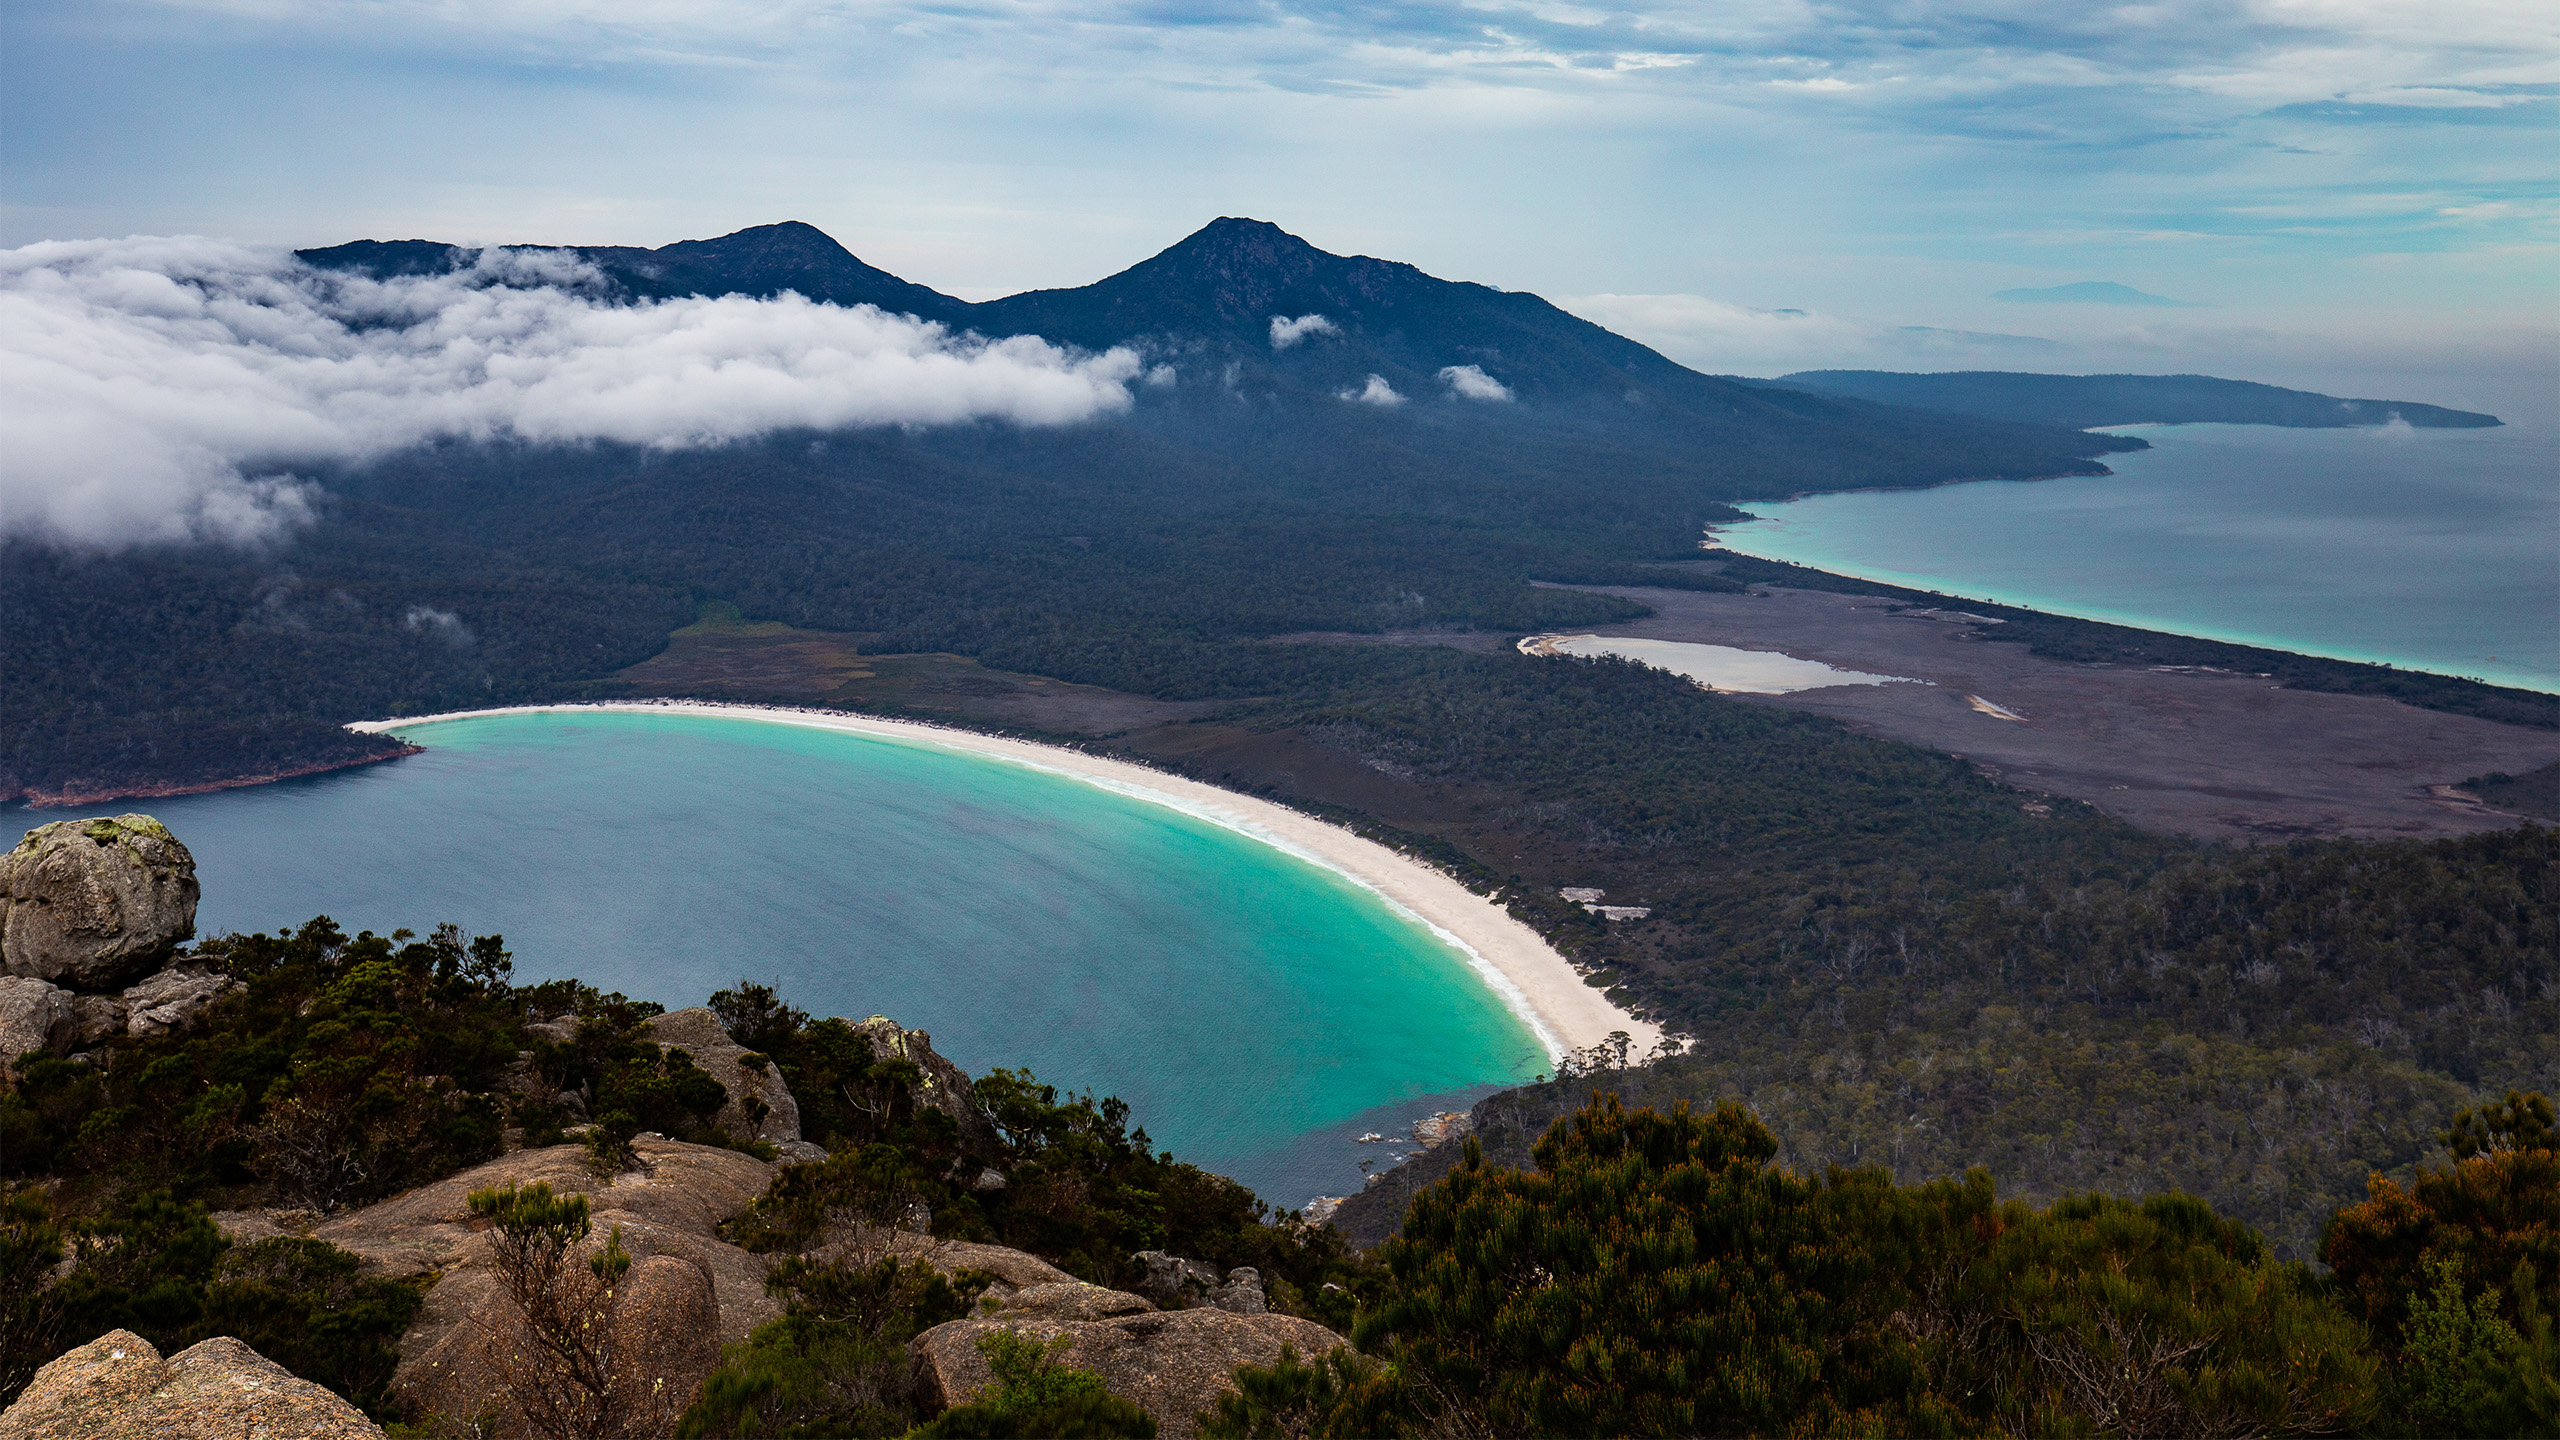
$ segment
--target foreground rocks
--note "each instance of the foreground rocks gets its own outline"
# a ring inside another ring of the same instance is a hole
[[[1237,1366],[1274,1364],[1285,1346],[1307,1361],[1347,1344],[1342,1336],[1312,1321],[1278,1314],[1238,1314],[1216,1308],[1158,1311],[1142,1296],[1072,1282],[1025,1287],[991,1316],[953,1321],[929,1330],[911,1343],[921,1400],[928,1409],[968,1403],[994,1380],[977,1343],[982,1335],[1005,1328],[1042,1343],[1065,1336],[1060,1363],[1097,1373],[1110,1391],[1143,1407],[1157,1422],[1165,1440],[1190,1440],[1198,1417],[1233,1387],[1230,1374]]]
[[[19,845],[0,858],[0,964],[9,974],[51,982],[79,992],[111,990],[133,983],[159,969],[192,934],[200,890],[192,856],[158,820],[139,813],[115,817],[57,822],[29,831]]]
[[[232,1337],[210,1338],[164,1361],[152,1344],[129,1332],[117,1329],[48,1363],[0,1418],[0,1440],[90,1440],[94,1437],[151,1437],[155,1440],[381,1440],[385,1433],[353,1405],[319,1385],[297,1378]]]
[[[495,1355],[515,1333],[516,1313],[497,1284],[488,1237],[468,1211],[467,1195],[477,1189],[545,1181],[557,1192],[587,1195],[597,1246],[618,1226],[635,1263],[620,1288],[622,1349],[651,1380],[664,1380],[678,1410],[717,1364],[721,1346],[742,1340],[781,1308],[764,1290],[765,1259],[720,1239],[716,1227],[759,1196],[777,1167],[739,1152],[643,1136],[635,1141],[640,1168],[607,1178],[591,1172],[583,1146],[565,1145],[520,1152],[315,1225],[300,1212],[224,1212],[213,1217],[236,1242],[301,1233],[356,1253],[370,1274],[392,1279],[438,1274],[417,1320],[402,1339],[391,1391],[407,1405],[460,1419],[498,1406],[502,1433],[523,1433],[520,1417],[506,1414],[506,1385]]]

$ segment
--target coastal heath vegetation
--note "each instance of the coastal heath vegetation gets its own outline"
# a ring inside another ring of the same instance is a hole
[[[1986,1170],[1904,1186],[1877,1166],[1800,1173],[1777,1165],[1778,1137],[1738,1105],[1628,1109],[1616,1095],[1596,1094],[1540,1137],[1528,1169],[1493,1167],[1471,1139],[1450,1172],[1415,1197],[1397,1235],[1384,1242],[1352,1337],[1358,1353],[1242,1371],[1201,1430],[1214,1437],[1437,1435],[2546,1435],[2560,1433],[2560,1351],[2549,1318],[2560,1291],[2540,1266],[2560,1232],[2560,1174],[2542,1096],[2518,1094],[2441,1132],[2449,1153],[2408,1192],[2377,1178],[2372,1200],[2333,1218],[2327,1273],[2275,1257],[2265,1238],[2185,1194],[2069,1196],[2039,1208],[2001,1196]]]
[[[555,1390],[564,1433],[608,1433],[664,1398],[645,1432],[711,1435],[1146,1434],[1154,1422],[1027,1342],[990,1357],[998,1384],[939,1418],[919,1406],[905,1345],[928,1327],[975,1312],[986,1276],[941,1270],[873,1240],[895,1228],[1023,1248],[1097,1284],[1136,1284],[1140,1248],[1262,1269],[1273,1307],[1333,1325],[1353,1348],[1246,1372],[1202,1424],[1208,1435],[1963,1433],[1967,1434],[2560,1434],[2560,1159],[2550,1100],[2533,1091],[2441,1110],[2440,1155],[2403,1181],[2383,1176],[2319,1228],[2324,1275],[2201,1199],[2159,1186],[2137,1199],[2078,1191],[2040,1204],[2001,1194],[1989,1170],[1905,1182],[1885,1165],[1788,1165],[1777,1129],[1739,1103],[1632,1105],[1615,1090],[1665,1068],[1605,1047],[1578,1058],[1584,1098],[1507,1166],[1471,1136],[1368,1254],[1154,1148],[1123,1105],[999,1070],[954,1089],[949,1076],[746,982],[713,998],[729,1035],[788,1079],[828,1157],[784,1167],[724,1233],[769,1257],[768,1286],[782,1305],[691,1397],[626,1396],[610,1358],[579,1345],[619,1266],[573,1196],[484,1190],[469,1202],[506,1237],[524,1313],[561,1339],[523,1388]],[[328,1203],[343,1209],[545,1135],[567,1093],[684,1106],[684,1066],[645,1051],[652,1006],[568,982],[519,987],[497,938],[345,936],[323,918],[283,936],[221,937],[198,946],[245,981],[184,1035],[113,1038],[84,1063],[25,1057],[0,1106],[16,1143],[0,1212],[0,1371],[14,1388],[61,1350],[119,1325],[165,1346],[226,1333],[389,1419],[393,1349],[432,1281],[365,1278],[353,1256],[311,1239],[230,1242],[209,1211],[308,1199],[309,1172],[260,1160],[270,1110],[348,1083],[340,1058],[359,1054],[379,1080],[345,1106]],[[425,1074],[452,1128],[396,1173],[372,1124],[418,1123],[406,1096]]]

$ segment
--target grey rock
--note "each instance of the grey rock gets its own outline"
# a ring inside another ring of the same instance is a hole
[[[1221,1276],[1215,1268],[1204,1263],[1150,1249],[1135,1253],[1131,1258],[1144,1267],[1146,1274],[1136,1289],[1160,1307],[1168,1310],[1183,1309],[1203,1302],[1222,1285]]]
[[[193,932],[199,888],[192,856],[156,819],[139,813],[115,817],[57,822],[29,831],[19,845],[0,858],[0,968],[11,974],[51,981],[73,990],[96,992],[120,988],[156,971]]]
[[[992,1329],[1010,1329],[1043,1344],[1062,1336],[1068,1341],[1059,1361],[1098,1374],[1110,1391],[1143,1407],[1158,1423],[1164,1440],[1190,1440],[1198,1417],[1233,1387],[1231,1372],[1239,1365],[1270,1366],[1286,1346],[1307,1361],[1347,1344],[1343,1337],[1311,1321],[1279,1314],[1238,1315],[1215,1309],[1132,1313],[1091,1320],[1071,1320],[1008,1308],[991,1317],[957,1320],[930,1329],[910,1344],[921,1401],[931,1410],[964,1403],[978,1396],[994,1378],[976,1341]]]
[[[167,1440],[239,1440],[244,1437],[292,1437],[296,1440],[381,1440],[385,1433],[351,1404],[321,1386],[297,1377],[230,1336],[208,1339],[164,1361],[153,1345],[128,1331],[116,1329],[46,1364],[0,1419],[0,1436],[8,1440],[71,1440],[75,1437],[163,1437]]]
[[[1214,1308],[1235,1314],[1258,1315],[1267,1313],[1268,1307],[1263,1283],[1257,1269],[1250,1267],[1236,1267],[1228,1272],[1227,1281],[1207,1296],[1206,1303]]]
[[[0,1074],[14,1080],[17,1059],[28,1052],[62,1053],[76,1042],[79,1031],[79,1014],[73,997],[48,981],[23,976],[0,976]]]
[[[702,1006],[662,1014],[650,1022],[648,1040],[667,1048],[684,1050],[694,1063],[718,1080],[731,1097],[714,1122],[738,1140],[797,1141],[800,1137],[799,1109],[778,1068],[768,1061],[760,1071],[747,1065],[741,1058],[751,1053],[728,1037],[716,1013]]]
[[[239,986],[239,982],[206,966],[181,964],[161,971],[126,989],[121,996],[124,1034],[143,1039],[188,1026],[200,1012]]]
[[[776,1142],[775,1147],[781,1160],[790,1164],[819,1163],[825,1161],[830,1153],[824,1146],[805,1140]]]
[[[128,1004],[121,995],[80,995],[70,997],[77,1015],[77,1036],[73,1044],[84,1048],[95,1046],[112,1037],[125,1033],[128,1017]]]

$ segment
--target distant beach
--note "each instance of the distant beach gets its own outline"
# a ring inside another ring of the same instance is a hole
[[[513,714],[599,712],[685,714],[753,720],[947,749],[1067,776],[1132,798],[1158,804],[1260,841],[1358,883],[1465,954],[1485,985],[1530,1029],[1552,1060],[1624,1030],[1642,1054],[1661,1037],[1661,1029],[1618,1008],[1529,927],[1440,871],[1338,827],[1277,804],[1138,765],[1038,743],[915,722],[781,707],[678,701],[626,701],[505,707],[361,722],[347,728],[368,733],[391,733],[434,722]]]

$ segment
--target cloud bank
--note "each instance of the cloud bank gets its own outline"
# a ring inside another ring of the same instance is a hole
[[[1002,421],[1026,425],[1063,425],[1126,409],[1141,362],[1124,348],[1085,356],[1028,336],[990,342],[870,308],[736,297],[609,304],[581,263],[559,252],[489,252],[467,273],[379,282],[309,269],[285,253],[195,237],[34,244],[0,258],[0,533],[98,547],[196,539],[251,543],[307,519],[316,491],[292,467],[357,461],[437,438],[608,441],[673,448],[720,444],[784,429]]]

